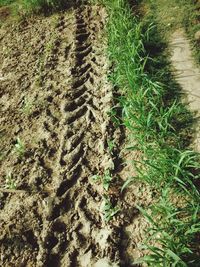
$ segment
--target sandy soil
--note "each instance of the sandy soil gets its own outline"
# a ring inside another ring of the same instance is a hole
[[[169,49],[171,53],[171,61],[174,68],[174,72],[175,78],[180,85],[182,89],[184,94],[183,101],[187,104],[189,108],[194,114],[197,120],[196,127],[196,133],[193,142],[193,146],[196,151],[200,152],[200,124],[199,120],[200,116],[200,69],[195,65],[194,60],[192,56],[192,52],[189,41],[187,38],[185,33],[183,29],[177,29],[172,35],[170,40]]]

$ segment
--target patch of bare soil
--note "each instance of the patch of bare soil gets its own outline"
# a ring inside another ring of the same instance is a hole
[[[140,160],[140,152],[131,151],[123,151],[123,157],[126,161],[123,168],[120,173],[120,177],[125,181],[131,177],[136,179],[124,190],[123,200],[123,204],[126,208],[127,212],[123,212],[122,217],[123,215],[124,222],[122,230],[122,243],[123,249],[122,249],[124,261],[124,266],[128,267],[135,266],[134,262],[145,255],[149,254],[149,252],[141,247],[145,242],[149,236],[150,223],[147,220],[139,211],[137,207],[142,207],[148,212],[150,212],[150,206],[158,200],[159,196],[159,192],[158,192],[147,184],[138,180],[136,171],[134,167],[132,162]],[[126,147],[133,145],[133,140],[129,144],[128,137],[127,140]],[[131,136],[127,132],[126,136]],[[139,266],[146,266],[145,264]],[[126,216],[128,212],[129,216]]]
[[[100,210],[103,197],[103,191],[102,187],[91,182],[90,177],[95,174],[102,174],[108,169],[113,169],[114,163],[113,158],[107,146],[107,140],[114,138],[112,125],[108,112],[113,104],[113,98],[112,87],[107,81],[108,62],[105,56],[105,45],[102,38],[106,17],[105,10],[100,7],[81,5],[52,17],[34,18],[8,28],[2,27],[0,37],[2,48],[0,52],[1,137],[0,220],[0,266],[118,266],[120,259],[119,243],[120,239],[120,229],[119,225],[106,224]]]

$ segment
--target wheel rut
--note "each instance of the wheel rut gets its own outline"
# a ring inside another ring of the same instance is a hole
[[[95,43],[95,35],[99,33],[94,32],[89,26],[95,16],[92,8],[88,6],[80,6],[74,11],[75,19],[75,40],[72,54],[74,54],[74,63],[71,68],[72,77],[70,87],[65,98],[64,108],[62,112],[64,125],[62,142],[59,150],[61,151],[59,161],[62,174],[60,176],[60,183],[55,191],[55,195],[54,202],[50,217],[51,218],[45,238],[53,241],[50,247],[44,242],[45,250],[43,262],[50,266],[56,262],[59,264],[63,262],[64,266],[93,266],[98,259],[106,257],[113,260],[118,261],[120,256],[117,253],[116,244],[112,244],[111,237],[114,231],[109,228],[107,239],[104,249],[101,246],[99,236],[102,230],[107,228],[100,214],[99,208],[102,197],[98,191],[91,184],[89,178],[97,172],[103,173],[105,168],[101,163],[103,157],[110,157],[105,146],[106,137],[106,132],[102,130],[102,124],[106,128],[110,123],[109,119],[104,110],[111,108],[112,100],[112,90],[105,83],[101,83],[102,76],[105,79],[106,72],[101,74],[102,70],[98,65],[99,58],[96,54],[96,50],[99,50],[99,44]],[[58,232],[54,228],[59,228],[59,234],[67,235],[66,239],[57,239]],[[103,152],[99,152],[98,147],[94,148],[97,143],[104,145]],[[89,256],[90,255],[89,265],[83,265],[84,258]],[[91,157],[96,157],[97,161],[90,162]],[[62,230],[58,227],[59,223],[63,225]],[[98,94],[94,102],[93,98],[94,94]],[[109,101],[104,103],[106,97]],[[112,254],[109,248],[113,248]],[[96,87],[100,84],[99,88]]]

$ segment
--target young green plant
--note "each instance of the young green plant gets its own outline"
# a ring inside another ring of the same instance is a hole
[[[25,146],[19,137],[18,136],[16,143],[14,147],[14,151],[18,154],[19,158],[22,158],[24,156],[25,152]]]

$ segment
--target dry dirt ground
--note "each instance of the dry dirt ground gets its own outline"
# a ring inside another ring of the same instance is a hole
[[[199,122],[200,116],[200,71],[199,67],[195,65],[194,60],[192,56],[192,52],[189,41],[184,30],[180,28],[178,29],[172,34],[169,46],[169,49],[171,53],[171,61],[174,71],[175,78],[181,87],[185,95],[183,101],[188,105],[189,109],[193,112],[197,122],[196,125],[196,133],[194,137],[193,146],[196,151],[200,152],[200,120]]]
[[[121,168],[120,159],[116,156],[119,152],[124,134],[123,129],[114,129],[109,113],[114,103],[113,88],[107,79],[109,65],[106,53],[106,40],[104,36],[106,20],[106,13],[103,7],[86,5],[74,6],[64,12],[50,16],[25,19],[18,23],[2,26],[0,30],[0,110],[1,114],[0,149],[0,266],[9,267],[76,266],[86,267],[129,266],[129,259],[140,256],[138,244],[144,231],[146,227],[134,204],[149,203],[153,194],[142,186],[135,184],[121,201],[120,187],[123,179],[130,175],[130,170]],[[105,222],[102,210],[104,190],[102,184],[94,183],[90,177],[94,175],[103,175],[108,168],[114,177],[109,192],[112,204],[119,206],[121,210],[109,224]],[[111,151],[108,146],[108,140],[114,140],[116,152]],[[132,238],[126,237],[131,233]]]

